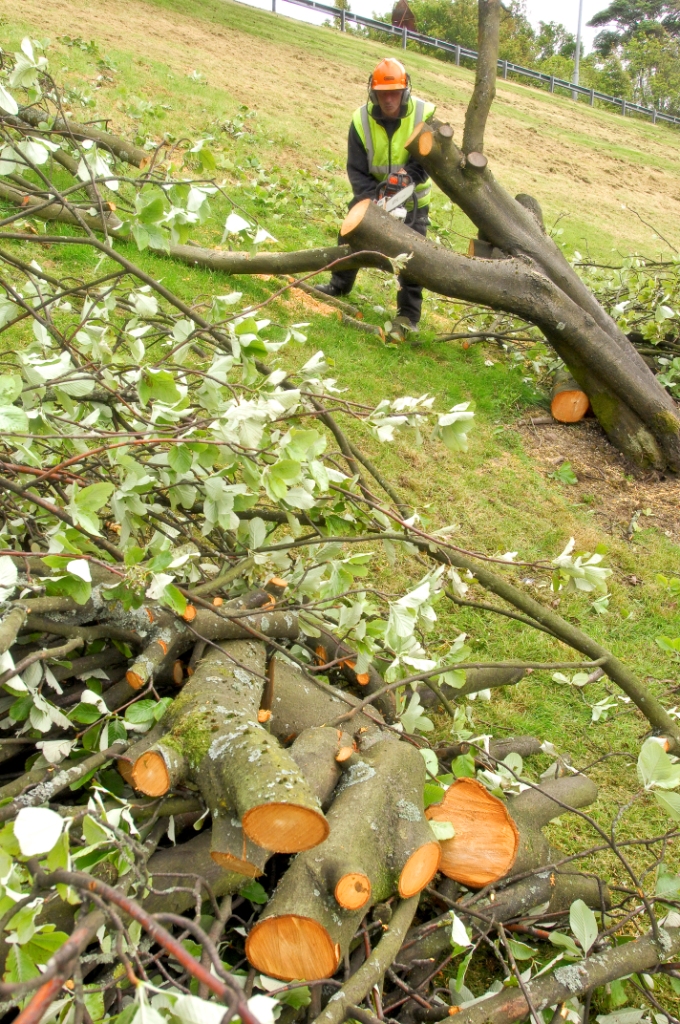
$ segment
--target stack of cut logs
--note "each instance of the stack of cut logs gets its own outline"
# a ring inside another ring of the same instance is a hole
[[[194,598],[182,619],[153,602],[129,612],[102,598],[101,583],[110,581],[101,569],[88,605],[80,606],[65,598],[39,598],[16,604],[0,625],[0,636],[18,661],[68,640],[71,646],[103,638],[124,641],[138,652],[127,662],[114,645],[57,668],[65,693],[56,700],[66,707],[78,702],[87,673],[97,668],[105,677],[102,698],[110,710],[122,707],[151,684],[177,694],[162,720],[116,759],[121,775],[137,792],[157,799],[176,789],[210,811],[212,825],[190,841],[157,851],[148,863],[156,891],[145,900],[151,909],[182,912],[194,898],[175,876],[188,870],[205,878],[217,896],[239,891],[250,878],[266,879],[267,862],[273,854],[295,854],[246,940],[246,955],[254,968],[273,978],[314,980],[333,976],[349,953],[362,919],[373,906],[411,898],[430,885],[437,872],[471,890],[501,882],[503,890],[492,909],[496,921],[546,901],[546,915],[563,910],[576,895],[599,907],[602,897],[599,881],[579,875],[535,872],[557,856],[541,832],[542,826],[569,807],[581,807],[595,800],[597,788],[582,775],[555,779],[503,802],[473,778],[459,778],[447,790],[441,803],[424,810],[425,762],[419,749],[423,741],[395,730],[391,694],[376,695],[376,704],[358,705],[383,683],[375,668],[357,677],[351,649],[322,627],[316,638],[301,636],[296,612],[277,607],[286,585],[274,579],[265,588],[231,600]],[[350,685],[342,690],[316,678],[286,653],[293,642],[306,645],[314,661],[335,665],[334,678]],[[518,671],[493,679],[493,670],[469,671],[463,693],[518,681]],[[537,741],[525,738],[496,745],[496,755],[541,749]],[[438,842],[429,821],[448,821],[454,828],[453,838]],[[0,797],[20,794],[25,778],[2,789]],[[439,750],[444,772],[459,747]],[[427,939],[427,958],[442,940],[441,931]]]

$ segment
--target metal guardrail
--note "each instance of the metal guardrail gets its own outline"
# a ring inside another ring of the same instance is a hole
[[[353,22],[357,25],[400,37],[402,42],[402,48],[406,49],[409,40],[453,54],[456,66],[462,59],[477,60],[477,51],[433,37],[394,26],[322,3],[317,0],[271,0],[272,12],[276,13],[277,3],[286,2],[336,18],[340,23],[341,31],[345,31],[347,23]],[[580,95],[586,97],[592,107],[596,100],[617,106],[624,117],[629,112],[649,116],[654,124],[659,121],[680,125],[680,118],[619,98],[607,95],[581,85],[577,85],[534,69],[530,69],[499,59],[497,63],[503,79],[507,79],[509,74],[526,77],[538,83],[548,85],[550,93],[563,88],[575,99]]]

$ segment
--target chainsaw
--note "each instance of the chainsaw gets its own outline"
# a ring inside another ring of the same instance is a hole
[[[401,170],[390,173],[386,180],[380,183],[376,203],[381,208],[396,218],[401,220],[405,219],[407,212],[404,205],[414,194],[415,186],[407,172]]]

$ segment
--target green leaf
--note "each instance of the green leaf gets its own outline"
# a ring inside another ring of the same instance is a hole
[[[164,589],[161,603],[170,608],[178,615],[182,615],[186,609],[187,605],[187,600],[174,584],[168,584]]]
[[[531,959],[537,954],[537,950],[520,941],[508,938],[508,944],[516,960],[520,960]]]
[[[100,738],[102,730],[102,724],[93,727],[85,732],[82,738],[83,747],[86,751],[95,752],[99,750],[100,744]]]
[[[151,192],[143,192],[136,197],[136,209],[137,215],[141,223],[148,225],[155,224],[163,217],[165,210],[165,205],[162,193],[155,191]]]
[[[292,989],[276,998],[281,1002],[295,1009],[301,1009],[310,1005],[311,1001],[311,994],[310,989],[306,986],[302,986],[298,988]]]
[[[667,652],[676,654],[680,653],[680,638],[671,638],[663,636],[655,638],[655,641],[661,649]]]
[[[446,791],[440,786],[432,782],[426,782],[423,795],[425,808],[433,804],[441,802],[443,799]]]
[[[30,694],[17,699],[11,706],[9,710],[10,717],[16,722],[24,721],[28,716],[33,706],[33,698]]]
[[[77,492],[74,498],[74,504],[81,512],[97,512],[106,504],[114,490],[114,485],[106,482],[101,482],[89,486]]]
[[[12,405],[21,394],[23,386],[21,377],[17,375],[0,375],[0,405]]]
[[[570,462],[563,462],[560,466],[552,475],[557,481],[569,485],[574,485],[578,483],[578,478],[573,470]]]
[[[656,801],[669,816],[675,821],[680,821],[680,794],[671,792],[661,792],[657,790],[654,793]]]
[[[637,770],[640,781],[646,789],[651,789],[656,787],[664,789],[672,789],[680,784],[680,764],[673,763],[663,747],[653,738],[649,738],[643,745],[638,760]]]
[[[467,754],[456,757],[452,762],[451,767],[453,775],[457,778],[467,777],[474,778],[476,774],[474,759],[473,754]]]
[[[155,713],[156,701],[149,699],[144,699],[138,701],[127,708],[125,712],[125,720],[133,724],[144,724],[155,720]]]
[[[173,702],[172,697],[164,697],[155,703],[154,710],[154,719],[159,722],[170,706]]]
[[[25,948],[16,944],[12,944],[7,958],[5,972],[3,978],[4,982],[15,983],[25,982],[37,977],[40,973],[37,968],[33,960],[25,949]]]
[[[16,406],[0,404],[0,430],[4,433],[27,433],[29,424],[28,418],[24,410]]]
[[[182,444],[171,447],[168,453],[168,462],[171,469],[178,474],[185,474],[191,467],[193,458],[190,450],[186,445]]]
[[[83,724],[91,724],[97,721],[102,717],[101,713],[95,705],[88,703],[80,703],[67,715],[71,721]]]
[[[598,937],[598,927],[594,912],[587,906],[583,900],[578,900],[571,904],[570,913],[570,928],[580,943],[585,956]]]
[[[125,566],[133,566],[139,564],[145,559],[146,551],[138,546],[134,545],[125,551]]]
[[[92,587],[91,583],[85,581],[74,575],[68,575],[58,579],[49,578],[45,582],[46,596],[65,596],[73,598],[78,605],[85,605],[91,597],[91,593]]]
[[[239,894],[246,898],[251,902],[257,904],[265,904],[269,898],[265,889],[260,883],[254,880],[250,880],[239,890]]]
[[[111,718],[108,722],[107,746],[110,747],[116,742],[125,740],[127,737],[127,730],[123,721],[118,718]],[[169,698],[162,698],[165,700],[169,700]]]
[[[94,845],[102,842],[106,842],[111,838],[105,829],[89,815],[85,815],[82,826],[83,831],[83,835],[88,845]]]
[[[145,369],[138,385],[138,392],[143,405],[150,399],[168,405],[174,405],[180,400],[181,396],[174,379],[170,371]]]
[[[550,933],[550,942],[554,945],[565,949],[568,954],[579,959],[582,955],[572,936],[559,932],[554,931]]]
[[[48,854],[46,860],[46,864],[49,871],[54,871],[60,868],[67,869],[69,862],[69,857],[70,841],[68,832],[63,832],[52,849]]]

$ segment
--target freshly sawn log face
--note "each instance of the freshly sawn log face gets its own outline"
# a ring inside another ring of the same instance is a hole
[[[441,871],[447,876],[471,888],[480,888],[503,877],[513,866],[519,846],[519,832],[509,813],[505,803],[490,793],[480,782],[472,778],[461,778],[448,787],[443,802],[426,808],[427,819],[452,823],[456,835],[450,839],[441,841],[442,854]]]
[[[455,837],[441,842],[442,854],[441,871],[449,877],[471,888],[480,888],[512,875],[517,875],[550,862],[551,850],[548,841],[541,831],[542,827],[569,808],[579,808],[593,803],[597,797],[597,786],[584,776],[577,775],[549,781],[536,788],[531,788],[505,802],[494,796],[477,779],[461,778],[449,787],[442,802],[426,809],[428,819],[449,822],[455,830]]]
[[[324,840],[329,829],[318,802],[288,751],[258,723],[257,716],[264,681],[265,645],[250,641],[235,641],[221,648],[212,647],[162,721],[166,730],[162,738],[133,765],[134,786],[150,795],[159,795],[188,772],[196,782],[214,818],[230,821],[235,812],[248,839],[266,850],[288,853],[311,848]]]
[[[374,727],[363,735],[358,753],[345,762],[346,770],[328,814],[331,831],[327,840],[315,849],[297,856],[247,939],[246,952],[252,965],[269,976],[288,980],[297,979],[314,980],[334,974],[367,907],[398,892],[405,899],[421,891],[436,874],[441,853],[422,812],[422,794],[425,777],[424,760],[415,748]],[[339,905],[338,896],[345,900],[345,906]]]
[[[554,419],[563,423],[572,423],[579,422],[586,414],[590,405],[588,396],[580,387],[568,371],[563,369],[557,371],[554,378],[551,399],[551,413]]]

